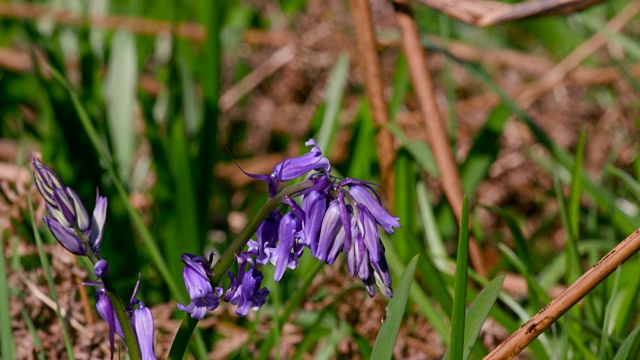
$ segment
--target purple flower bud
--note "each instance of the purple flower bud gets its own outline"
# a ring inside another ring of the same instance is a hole
[[[208,261],[205,257],[186,254],[182,254],[181,259],[186,265],[183,274],[185,284],[191,300],[190,304],[186,306],[179,303],[177,305],[180,310],[189,313],[192,318],[199,320],[203,318],[207,310],[211,311],[218,307],[219,303],[219,299],[222,294],[222,289],[217,287],[214,292],[208,277],[210,273],[210,266]]]
[[[316,144],[314,139],[310,139],[304,144],[307,146],[311,146],[311,150],[306,154],[291,159],[287,159],[277,164],[274,168],[273,174],[281,181],[288,181],[299,177],[313,170],[323,170],[328,173],[331,169],[331,167],[328,159],[323,156],[321,150]]]
[[[305,196],[302,203],[302,209],[305,215],[303,228],[300,237],[300,243],[309,247],[314,257],[317,249],[320,232],[324,215],[327,208],[327,195],[323,192],[313,191]]]
[[[47,225],[54,236],[63,247],[70,252],[74,254],[79,256],[83,256],[87,254],[87,248],[83,243],[76,235],[73,231],[63,226],[55,220],[46,217],[42,219]]]
[[[143,360],[155,360],[156,358],[154,352],[154,322],[152,314],[149,308],[145,307],[141,301],[137,301],[138,305],[137,309],[133,311],[132,320],[133,327],[136,335]]]
[[[55,173],[51,169],[46,166],[38,159],[32,156],[31,155],[31,160],[32,166],[34,170],[34,177],[36,186],[43,197],[47,202],[51,204],[55,203],[54,197],[53,189],[58,188],[62,188],[63,184]]]
[[[106,260],[102,259],[101,259],[94,264],[94,273],[97,278],[100,279],[110,273],[110,269],[109,265]]]
[[[278,244],[271,260],[275,263],[274,281],[279,281],[282,277],[287,266],[293,270],[297,265],[298,259],[301,254],[302,248],[297,245],[295,239],[295,234],[301,230],[301,220],[289,211],[282,219],[278,231]]]
[[[108,198],[100,196],[97,192],[96,197],[96,204],[93,211],[93,215],[91,221],[91,232],[89,237],[89,241],[90,245],[94,252],[98,252],[100,247],[103,235],[104,227],[106,221],[107,199]]]
[[[350,196],[357,202],[365,206],[379,225],[388,233],[393,233],[393,227],[400,228],[399,218],[392,216],[383,209],[378,200],[367,188],[369,186],[360,185],[351,183],[348,191]]]
[[[231,282],[229,288],[224,296],[224,300],[234,305],[237,305],[236,314],[240,316],[247,316],[249,309],[258,310],[266,301],[269,291],[266,287],[261,289],[260,287],[264,276],[262,272],[257,269],[252,259],[246,254],[241,254],[237,257],[238,265],[238,275],[236,279],[231,272],[228,272]],[[246,271],[246,263],[249,263],[249,271]]]

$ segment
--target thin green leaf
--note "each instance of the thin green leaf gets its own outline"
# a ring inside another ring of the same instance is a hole
[[[134,37],[130,32],[123,30],[117,30],[113,37],[111,47],[111,54],[105,86],[105,99],[109,133],[120,177],[126,184],[129,180],[134,150],[134,106],[137,90],[137,51]]]
[[[431,255],[434,264],[438,270],[447,273],[451,272],[448,266],[448,256],[442,239],[439,232],[434,214],[433,209],[430,203],[426,189],[427,184],[420,180],[416,187],[417,199],[422,220],[425,242],[425,247]]]
[[[631,354],[631,350],[636,342],[637,343],[638,336],[640,333],[640,325],[638,325],[629,335],[625,340],[613,359],[614,360],[623,360],[632,358]]]
[[[326,108],[323,116],[322,124],[316,137],[317,143],[323,153],[329,154],[329,145],[331,144],[337,130],[338,121],[338,117],[342,102],[347,81],[349,66],[349,58],[346,53],[342,53],[338,58],[335,65],[331,71],[325,93]]]
[[[467,196],[465,195],[463,202],[462,214],[460,224],[460,228],[456,265],[456,273],[453,302],[452,325],[451,335],[450,356],[452,360],[462,360],[464,353],[465,319],[468,271],[469,251],[468,218]]]
[[[476,297],[466,312],[466,323],[464,335],[464,350],[463,359],[468,359],[482,327],[491,309],[499,296],[506,275],[500,275],[491,281]],[[449,359],[449,350],[444,355],[443,360]]]
[[[376,360],[391,359],[394,347],[403,317],[411,286],[419,256],[417,254],[409,263],[400,278],[394,292],[394,296],[389,303],[387,307],[387,313],[386,318],[377,336],[372,352],[371,359]]]
[[[4,244],[5,232],[0,228],[0,335],[1,353],[3,359],[14,359],[14,351],[13,334],[11,325],[10,304],[11,293],[9,288],[7,271],[5,257]]]
[[[446,316],[434,305],[434,301],[424,292],[417,280],[413,279],[410,294],[411,299],[428,320],[433,328],[438,332],[445,344],[449,344],[449,338],[450,326],[446,320]],[[405,267],[396,252],[394,247],[389,242],[388,237],[383,234],[382,239],[386,249],[386,257],[390,268],[393,273],[405,273]],[[451,298],[445,286],[433,285],[434,298],[439,299],[439,295],[444,296],[444,300],[441,300],[441,307],[445,310],[447,305],[451,307]],[[429,261],[425,261],[427,265],[421,266],[421,274],[430,280],[428,285],[432,284],[431,280],[438,278],[439,272]],[[428,259],[426,256],[420,260]],[[419,261],[419,266],[423,261]],[[437,280],[434,282],[441,283]],[[425,272],[424,266],[427,268]]]
[[[632,176],[621,170],[612,166],[608,166],[606,169],[607,172],[611,174],[615,177],[619,179],[631,192],[635,196],[637,201],[640,201],[640,185],[637,180],[632,177]]]
[[[75,359],[73,349],[68,331],[66,322],[62,314],[55,287],[52,277],[48,259],[44,249],[43,243],[39,232],[35,222],[35,216],[32,202],[30,197],[27,197],[29,212],[31,220],[31,226],[35,238],[39,256],[41,263],[49,288],[50,293],[49,295],[56,305],[56,314],[62,328],[64,340],[68,358],[71,360]]]

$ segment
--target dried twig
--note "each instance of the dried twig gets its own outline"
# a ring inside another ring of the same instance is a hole
[[[506,3],[498,1],[482,0],[419,0],[423,3],[461,21],[480,27],[499,24],[515,20],[545,15],[564,15],[579,11],[604,0],[534,0],[524,1],[513,4]]]
[[[198,42],[202,42],[206,37],[206,32],[205,28],[197,24],[184,23],[174,24],[170,22],[153,20],[143,18],[117,15],[100,16],[94,15],[85,16],[64,10],[56,9],[43,5],[28,3],[0,3],[0,17],[19,19],[37,19],[44,18],[49,19],[61,24],[80,25],[87,23],[93,27],[107,29],[125,29],[140,34],[148,35],[173,34],[178,37]]]
[[[376,141],[382,181],[386,190],[386,197],[393,204],[394,179],[392,166],[395,155],[393,148],[393,137],[389,130],[384,127],[389,121],[386,104],[384,100],[383,85],[380,66],[376,50],[373,24],[368,0],[351,0],[351,12],[358,45],[359,59],[364,64],[365,74],[364,78],[366,92],[372,111],[372,117],[379,130],[376,137]]]
[[[483,359],[487,360],[510,359],[518,354],[530,343],[554,322],[594,288],[619,266],[640,249],[640,229],[638,229],[607,254],[597,263],[586,272],[568,288],[535,315],[526,323]]]
[[[421,113],[428,130],[429,141],[440,173],[440,181],[446,197],[450,204],[457,219],[461,219],[463,199],[462,186],[460,177],[446,133],[440,118],[440,114],[436,103],[431,76],[428,70],[417,27],[413,19],[410,8],[405,0],[395,0],[394,5],[396,13],[396,18],[402,33],[402,45],[408,65],[414,89],[419,105]],[[470,258],[473,266],[479,274],[486,275],[486,271],[479,246],[474,239],[470,239]]]
[[[525,108],[531,105],[540,95],[549,91],[564,79],[568,73],[578,67],[585,59],[591,55],[601,47],[607,43],[608,39],[602,32],[598,32],[582,44],[544,76],[533,84],[529,89],[521,94],[518,98],[519,104]],[[612,19],[608,23],[605,31],[612,32],[618,32],[636,15],[640,12],[640,1],[636,0],[631,2]]]

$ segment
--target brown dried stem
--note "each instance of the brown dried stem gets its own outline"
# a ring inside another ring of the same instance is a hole
[[[526,323],[483,359],[487,360],[510,359],[518,354],[530,343],[554,322],[587,294],[619,266],[640,249],[640,228],[630,235],[607,254],[597,263],[586,272],[568,288],[535,315]]]
[[[206,36],[206,32],[205,28],[197,24],[182,23],[174,24],[170,22],[153,20],[143,18],[117,15],[100,16],[92,15],[84,16],[80,14],[73,13],[66,10],[55,9],[51,7],[37,4],[25,3],[0,3],[0,17],[4,18],[25,19],[34,19],[46,18],[61,24],[80,25],[87,23],[96,28],[113,29],[125,29],[140,34],[148,35],[169,34],[173,33],[177,37],[186,39],[198,42],[202,42]]]
[[[375,124],[378,129],[376,140],[379,161],[382,181],[386,190],[387,199],[393,204],[392,196],[394,187],[392,164],[394,159],[393,140],[392,133],[384,126],[389,122],[389,118],[383,92],[383,82],[381,76],[381,71],[376,50],[374,31],[371,13],[368,0],[351,0],[352,19],[358,45],[359,59],[364,66],[364,77],[366,94],[372,111],[372,116]]]
[[[607,43],[608,39],[604,32],[618,32],[633,18],[640,12],[640,1],[636,0],[631,2],[612,19],[609,21],[604,31],[595,34],[577,48],[540,79],[533,84],[518,97],[518,103],[525,108],[529,106],[541,95],[549,91],[559,83],[564,80],[568,73],[575,69],[588,57]]]
[[[436,102],[432,79],[426,63],[426,55],[422,47],[418,30],[411,13],[408,3],[403,0],[394,0],[395,15],[402,34],[402,46],[408,65],[414,90],[419,103],[420,111],[428,129],[429,140],[440,175],[440,181],[445,195],[452,208],[456,218],[460,221],[462,213],[463,194],[460,177],[448,139],[447,134],[442,123]],[[480,275],[486,275],[486,271],[479,246],[474,239],[470,239],[469,248],[471,261],[474,268]]]

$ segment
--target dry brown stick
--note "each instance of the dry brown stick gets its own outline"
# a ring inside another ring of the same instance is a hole
[[[81,25],[86,21],[92,26],[99,28],[110,29],[126,29],[139,34],[151,35],[166,34],[174,33],[176,37],[192,40],[198,42],[202,42],[206,37],[206,32],[205,28],[197,24],[184,23],[174,24],[170,22],[153,20],[143,18],[117,15],[100,16],[94,15],[89,15],[85,18],[80,14],[76,14],[65,10],[55,9],[51,7],[37,4],[27,3],[0,3],[0,17],[19,19],[34,19],[46,18],[62,24]]]
[[[461,180],[445,130],[441,121],[439,111],[435,99],[432,79],[427,67],[425,55],[423,51],[418,30],[411,13],[408,3],[404,0],[395,0],[393,3],[395,8],[396,18],[402,33],[402,45],[409,69],[413,86],[419,105],[422,116],[426,124],[430,143],[440,175],[440,181],[445,195],[452,208],[456,218],[460,221],[462,212],[463,196]],[[487,272],[485,268],[480,249],[474,239],[470,239],[469,248],[471,261],[474,268],[478,273],[484,276]]]
[[[290,43],[277,51],[265,61],[261,63],[258,67],[222,95],[219,100],[219,107],[222,112],[228,111],[238,101],[246,94],[279,69],[290,61],[295,57],[295,45]]]
[[[377,55],[372,18],[368,0],[350,0],[354,28],[358,45],[359,59],[364,66],[364,77],[366,94],[370,104],[373,119],[378,131],[376,138],[377,149],[380,167],[381,177],[388,201],[393,204],[394,179],[392,167],[395,155],[393,148],[393,136],[385,126],[389,121],[386,104],[384,100],[383,85],[380,66]]]
[[[526,323],[483,359],[487,360],[510,359],[517,355],[549,326],[574,305],[631,256],[640,249],[640,228],[630,235],[607,254],[597,263],[586,272],[568,288],[535,315]]]
[[[529,106],[541,95],[549,91],[566,77],[568,73],[576,68],[588,57],[601,47],[607,43],[608,37],[601,32],[598,32],[591,37],[577,48],[550,71],[544,75],[541,79],[532,84],[528,91],[523,92],[518,98],[518,103],[525,108]],[[613,19],[609,21],[606,27],[607,31],[614,32],[618,32],[636,15],[640,12],[640,1],[634,0],[618,13]]]

